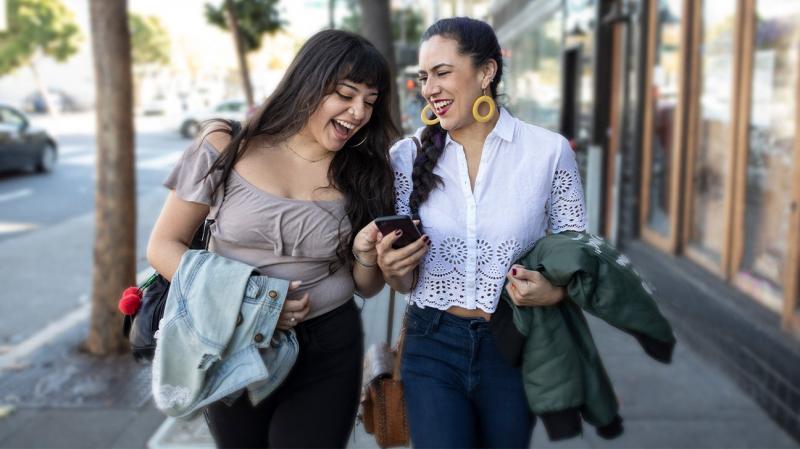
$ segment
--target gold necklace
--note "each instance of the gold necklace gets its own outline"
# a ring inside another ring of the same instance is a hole
[[[293,153],[298,157],[310,163],[314,163],[319,162],[330,157],[330,153],[321,158],[317,159],[310,159],[305,157],[299,153],[297,152],[289,146],[288,142],[284,141],[284,145]]]

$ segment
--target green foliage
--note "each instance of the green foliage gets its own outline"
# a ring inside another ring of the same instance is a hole
[[[154,16],[143,16],[133,13],[129,13],[129,26],[131,37],[131,48],[133,64],[136,65],[151,64],[158,65],[165,65],[169,64],[170,58],[170,41],[169,36],[159,19]]]
[[[0,75],[8,74],[21,66],[28,64],[35,55],[39,52],[62,62],[77,52],[82,36],[81,32],[74,18],[73,12],[65,7],[61,0],[8,0],[8,29],[4,32],[0,32]]]
[[[393,10],[390,17],[392,30],[392,38],[396,41],[401,41],[403,37],[402,34],[403,30],[402,25],[405,24],[406,41],[413,44],[418,43],[424,30],[423,25],[423,19],[420,13],[414,8],[403,8],[405,9]],[[349,15],[343,18],[338,28],[361,34],[361,17],[362,15],[358,0],[347,0]]]
[[[347,9],[350,13],[348,16],[344,17],[339,25],[340,29],[360,34],[361,32],[361,12],[359,2],[356,0],[346,0]]]
[[[246,53],[260,49],[263,34],[277,32],[287,23],[280,18],[277,6],[280,0],[232,0],[237,15],[243,47]],[[229,32],[225,1],[218,6],[206,4],[206,18],[212,24]]]
[[[401,36],[403,23],[405,26],[405,41],[414,44],[419,42],[424,31],[423,24],[423,19],[420,13],[414,8],[406,8],[399,10],[393,11],[391,15],[391,22],[393,39],[396,41],[402,40],[403,36]]]

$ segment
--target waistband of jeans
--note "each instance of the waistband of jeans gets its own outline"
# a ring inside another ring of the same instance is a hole
[[[297,328],[303,328],[313,333],[313,329],[325,322],[336,319],[342,315],[348,312],[354,311],[357,316],[358,314],[358,308],[356,305],[354,298],[351,298],[341,305],[323,314],[304,321],[298,324]]]
[[[431,307],[422,308],[413,304],[408,307],[408,313],[411,317],[424,320],[428,322],[433,322],[435,325],[446,324],[465,329],[474,329],[489,328],[490,322],[480,317],[470,318],[461,317],[442,310]]]

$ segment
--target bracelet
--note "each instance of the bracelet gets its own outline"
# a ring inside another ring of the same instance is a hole
[[[362,260],[359,257],[356,253],[354,248],[353,247],[352,252],[353,256],[356,262],[357,263],[362,266],[366,268],[373,268],[377,266],[377,262],[372,264],[366,263]]]

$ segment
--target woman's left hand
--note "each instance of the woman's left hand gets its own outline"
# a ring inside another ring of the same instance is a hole
[[[301,281],[292,281],[289,286],[286,298],[281,311],[277,325],[277,329],[287,331],[291,329],[304,320],[310,310],[309,297],[308,292],[299,297],[292,293],[301,285]]]
[[[377,258],[376,242],[378,237],[379,231],[374,221],[372,221],[361,229],[355,237],[353,245],[353,252],[355,253],[359,260],[371,264],[376,262]]]
[[[555,286],[548,281],[540,272],[527,270],[523,267],[519,265],[513,265],[507,276],[509,281],[506,286],[506,290],[513,302],[518,306],[526,307],[539,306],[551,306],[556,304],[565,298],[566,292],[564,288]]]

